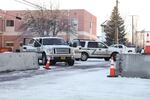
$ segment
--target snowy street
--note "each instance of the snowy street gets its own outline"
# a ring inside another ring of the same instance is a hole
[[[86,62],[77,61],[73,67],[67,67],[61,66],[58,64],[57,66],[53,66],[51,70],[46,70],[41,67],[41,69],[32,71],[12,72],[8,73],[7,75],[3,73],[0,75],[1,79],[0,85],[0,100],[149,100],[150,96],[150,79],[132,78],[121,77],[113,78],[108,78],[107,76],[109,73],[109,62],[106,62],[102,60],[98,60],[94,59],[95,60],[89,60]],[[1,80],[5,77],[9,78],[10,79]],[[14,79],[12,79],[16,77],[18,78]],[[14,76],[15,77],[10,77],[10,76]]]

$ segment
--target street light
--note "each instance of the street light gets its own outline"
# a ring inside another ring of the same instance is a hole
[[[3,47],[3,38],[4,26],[4,21],[5,23],[4,18],[3,16],[0,16],[1,24],[2,27],[1,32],[1,47]]]

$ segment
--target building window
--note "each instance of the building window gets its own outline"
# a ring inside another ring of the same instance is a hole
[[[6,20],[6,26],[13,27],[14,25],[14,20]]]
[[[4,44],[8,47],[10,47],[14,46],[14,43],[10,41],[11,42],[7,42]]]

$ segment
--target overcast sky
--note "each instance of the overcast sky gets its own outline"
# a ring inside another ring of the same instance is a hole
[[[109,19],[113,8],[115,6],[116,0],[28,0],[28,1],[39,4],[40,5],[48,5],[50,1],[55,5],[61,9],[84,9],[88,11],[97,17],[97,21],[98,25],[97,30],[98,35],[100,35],[101,31],[101,29],[100,24],[104,22],[104,21]],[[122,17],[125,21],[126,28],[129,33],[131,32],[131,24],[132,22],[131,15],[135,15],[135,21],[137,24],[137,30],[141,30],[144,29],[148,31],[150,31],[150,23],[149,25],[150,19],[150,0],[119,0],[119,10]],[[21,0],[1,0],[0,7],[0,9],[6,10],[10,10],[27,9],[33,9],[33,7],[27,6],[15,1],[23,1]]]

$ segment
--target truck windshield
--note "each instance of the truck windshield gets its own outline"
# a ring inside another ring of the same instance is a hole
[[[66,44],[64,40],[63,39],[51,38],[45,38],[47,39],[43,39],[43,45],[65,45]]]

